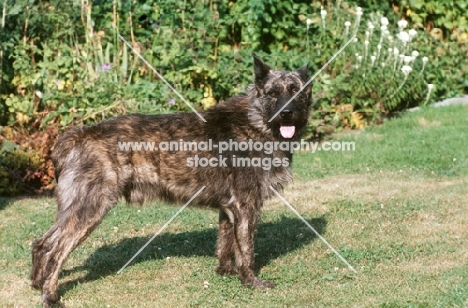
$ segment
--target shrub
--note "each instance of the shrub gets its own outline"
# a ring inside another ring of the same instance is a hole
[[[58,131],[56,126],[50,126],[47,130],[31,134],[14,132],[8,127],[2,129],[0,137],[0,184],[0,195],[14,195],[26,192],[31,193],[51,189],[54,176],[52,163],[50,158],[51,150],[57,136]]]
[[[416,85],[414,74],[410,74],[405,84],[412,84],[413,88],[404,85],[393,97],[390,90],[399,88],[397,70],[368,69],[370,58],[375,51],[380,35],[379,14],[362,9],[359,23],[355,23],[356,5],[340,1],[321,9],[319,1],[293,3],[281,1],[270,3],[255,1],[222,2],[216,3],[167,1],[155,5],[149,2],[135,3],[126,1],[106,2],[82,2],[82,6],[68,4],[56,0],[28,7],[28,1],[4,2],[7,22],[2,26],[5,31],[0,38],[6,42],[1,58],[6,74],[2,77],[9,82],[0,85],[1,96],[9,115],[8,122],[22,125],[58,123],[62,127],[75,123],[88,123],[126,112],[168,112],[188,109],[119,39],[117,34],[121,33],[194,106],[201,108],[244,90],[252,78],[250,52],[255,51],[279,68],[291,69],[308,62],[315,71],[322,66],[345,41],[344,25],[348,18],[351,23],[350,30],[358,35],[359,42],[350,46],[340,58],[317,79],[315,91],[325,95],[321,101],[328,114],[342,126],[361,127],[357,120],[378,121],[379,113],[406,108],[425,100],[426,86]],[[444,71],[430,72],[436,62],[433,51],[423,46],[431,45],[431,37],[420,31],[412,43],[413,48],[432,59],[421,77],[429,77],[431,83],[437,84],[434,94],[447,93],[459,94],[460,88],[450,92],[439,81]],[[351,105],[358,114],[353,120],[348,116],[336,115],[335,105]],[[393,26],[400,15],[389,15],[388,30],[392,38],[396,34]],[[367,52],[364,45],[368,22],[374,25]],[[384,56],[395,43],[384,39],[379,56]],[[389,6],[371,1],[366,4],[373,9],[379,8],[390,14]],[[352,69],[360,55],[364,62],[359,69]],[[358,83],[362,78],[364,68],[368,71],[364,82]],[[397,13],[404,16],[410,9],[401,9]],[[419,60],[415,64],[417,69],[422,68]],[[322,19],[321,12],[327,13]]]

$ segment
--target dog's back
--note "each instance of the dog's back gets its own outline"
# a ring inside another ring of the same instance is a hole
[[[246,95],[239,95],[201,114],[208,120],[204,124],[194,113],[182,113],[163,115],[130,115],[114,118],[92,126],[81,126],[71,129],[61,136],[56,144],[52,155],[57,183],[56,194],[60,208],[67,208],[76,197],[85,198],[92,195],[92,191],[99,190],[112,196],[112,202],[123,196],[130,203],[143,203],[157,198],[182,203],[200,189],[200,183],[211,183],[210,187],[200,195],[196,203],[216,207],[230,199],[233,191],[240,189],[231,186],[246,182],[251,191],[266,198],[270,195],[269,185],[277,186],[290,180],[291,176],[288,168],[281,166],[271,170],[234,166],[233,158],[252,156],[249,151],[227,151],[220,153],[217,147],[219,142],[232,140],[236,142],[246,142],[249,138],[264,142],[274,140],[262,131],[250,125],[248,115],[249,102],[252,98]],[[163,144],[168,144],[172,142],[181,145],[185,142],[206,143],[210,142],[214,147],[202,150],[166,149],[158,148]],[[189,166],[188,161],[195,157],[209,159],[223,158],[227,161],[226,166]],[[279,151],[269,155],[259,152],[254,153],[258,157],[273,156],[282,158],[286,155]],[[88,200],[91,204],[103,200]]]

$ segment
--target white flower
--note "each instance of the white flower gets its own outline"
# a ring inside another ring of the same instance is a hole
[[[40,100],[43,96],[43,93],[40,91],[36,91],[35,94]]]
[[[354,43],[358,42],[358,39],[355,37],[353,40]]]
[[[376,57],[377,56],[373,55],[369,58],[371,59],[371,63],[373,66],[376,59]]]
[[[422,59],[422,60],[424,64],[428,62],[428,57],[424,56]]]
[[[406,20],[399,20],[398,23],[397,22],[399,28],[401,29],[405,29],[407,27],[408,23]]]
[[[402,31],[398,34],[398,38],[404,43],[405,43],[409,42],[410,38],[409,35],[406,31]]]
[[[321,16],[322,23],[322,27],[324,28],[326,27],[325,23],[326,25],[326,19],[327,11],[322,8],[320,12]]]
[[[417,36],[417,31],[415,29],[411,29],[408,31],[410,38],[415,38],[413,37]]]
[[[308,18],[307,20],[306,18],[306,23],[308,27],[311,23],[312,25],[312,20]]]
[[[415,50],[413,50],[411,55],[414,61],[419,55],[419,52]]]
[[[361,7],[357,7],[356,10],[356,15],[359,17],[363,15],[362,8]]]
[[[389,23],[388,19],[386,17],[382,17],[381,20],[381,25],[386,27]]]
[[[363,57],[364,56],[358,56],[357,59],[358,63],[356,64],[356,68],[359,68],[361,64]]]
[[[368,24],[368,28],[371,30],[375,28],[375,27],[373,23],[369,21]]]
[[[379,43],[377,46],[378,51],[380,51],[382,47],[381,43],[380,45]]]
[[[434,89],[434,84],[427,84],[428,90],[428,92],[425,100],[423,104],[424,105],[426,105],[428,103],[433,87]],[[454,161],[456,160],[454,157]]]
[[[404,56],[403,60],[405,64],[408,64],[414,59],[410,56]]]
[[[369,42],[367,39],[364,43],[367,49],[368,44],[369,46]]]
[[[393,50],[394,55],[397,56],[399,55],[399,51],[398,48],[395,47]]]
[[[411,67],[407,65],[403,65],[401,69],[401,70],[405,76],[405,77],[409,75],[409,74],[412,70],[412,68]]]
[[[351,22],[350,21],[346,21],[344,24],[346,28],[349,28],[351,26]]]
[[[380,28],[382,33],[385,33],[387,30],[387,26],[386,25],[382,25]]]

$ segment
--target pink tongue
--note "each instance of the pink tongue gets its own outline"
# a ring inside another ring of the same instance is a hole
[[[281,126],[280,128],[280,132],[283,137],[286,138],[292,138],[295,132],[295,126]]]

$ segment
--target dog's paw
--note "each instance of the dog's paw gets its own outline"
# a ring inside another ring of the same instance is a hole
[[[264,290],[276,287],[275,286],[275,284],[271,282],[266,280],[262,280],[257,277],[255,277],[252,281],[246,282],[246,284],[254,288],[257,288],[263,290]]]
[[[64,304],[60,302],[59,298],[56,294],[50,295],[43,294],[42,297],[42,304],[43,308],[65,308],[65,306]]]
[[[236,275],[238,274],[237,269],[233,266],[219,266],[216,268],[216,272],[220,275],[223,276]]]

